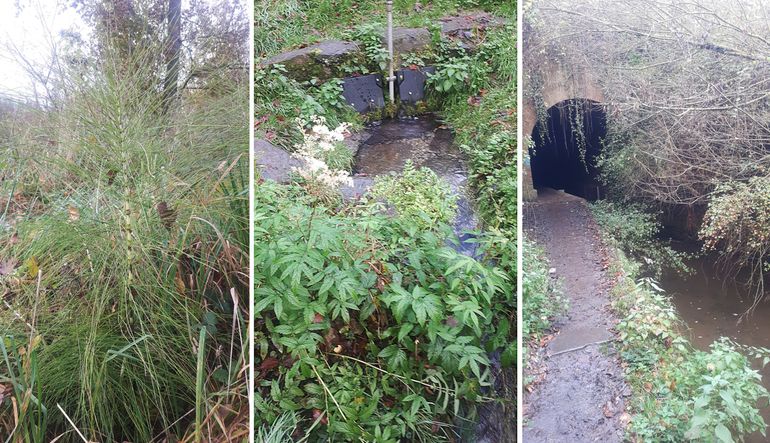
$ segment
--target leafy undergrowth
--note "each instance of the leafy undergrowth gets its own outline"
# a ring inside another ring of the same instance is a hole
[[[248,145],[248,90],[243,83],[221,84],[221,90],[193,93],[182,98],[175,116],[162,114],[161,95],[142,86],[154,75],[152,64],[140,59],[130,73],[107,60],[89,79],[71,78],[77,85],[60,108],[31,110],[17,117],[1,151],[8,164],[2,180],[3,208],[0,235],[0,291],[3,307],[0,311],[0,434],[17,442],[64,441],[208,441],[241,440],[248,437],[247,337],[248,303],[248,161],[243,155]]]
[[[451,188],[431,170],[424,167],[416,169],[411,161],[407,161],[401,173],[397,176],[387,176],[377,177],[375,184],[370,193],[371,197],[386,199],[394,208],[400,216],[414,223],[421,228],[426,229],[438,223],[449,224],[455,218],[457,197],[451,193]]]
[[[603,200],[591,203],[590,207],[594,218],[604,231],[616,241],[621,248],[641,263],[644,271],[659,276],[666,267],[684,274],[690,271],[684,261],[686,254],[676,251],[667,243],[659,239],[661,227],[654,213],[647,212],[642,207],[631,204],[625,204]]]
[[[549,272],[549,264],[544,251],[537,243],[526,238],[523,242],[523,254],[522,309],[523,313],[522,326],[522,337],[529,341],[538,338],[549,329],[553,317],[566,310],[566,300],[561,297]]]
[[[489,33],[485,42],[472,57],[464,56],[466,69],[460,72],[464,77],[461,86],[442,94],[434,94],[431,100],[436,101],[441,115],[452,127],[456,134],[456,140],[468,157],[471,182],[477,193],[476,200],[481,214],[487,227],[499,229],[512,240],[516,238],[517,214],[517,169],[516,99],[517,95],[516,72],[516,36],[515,27],[509,26]],[[435,79],[437,83],[450,72],[438,69]]]
[[[685,329],[669,297],[650,278],[638,278],[640,265],[630,260],[616,247],[615,257],[609,271],[616,279],[612,292],[614,309],[622,319],[617,326],[622,345],[620,353],[627,381],[634,392],[627,407],[633,416],[628,429],[629,440],[650,442],[676,442],[688,440],[730,442],[743,440],[749,433],[758,432],[765,433],[765,424],[758,408],[765,406],[770,398],[768,391],[762,386],[760,374],[752,368],[750,358],[763,358],[762,364],[768,363],[768,350],[741,346],[723,338],[714,342],[708,352],[695,349],[683,333]]]
[[[255,52],[257,59],[274,55],[279,52],[299,45],[313,43],[328,38],[344,38],[348,30],[357,24],[369,21],[374,18],[384,24],[386,17],[385,3],[381,1],[365,0],[323,0],[308,2],[297,0],[283,0],[275,2],[255,2]],[[516,14],[516,2],[505,0],[436,0],[428,2],[415,0],[394,0],[393,5],[394,26],[413,27],[434,27],[437,18],[460,12],[478,9],[489,11],[498,15],[515,18]]]
[[[398,441],[406,440],[431,441],[457,439],[456,425],[473,418],[474,404],[485,400],[482,389],[490,383],[488,353],[507,341],[511,323],[495,321],[493,305],[513,298],[514,285],[503,269],[455,252],[446,242],[453,235],[450,227],[441,223],[425,228],[407,218],[388,216],[380,205],[365,203],[334,209],[318,203],[298,186],[263,182],[257,187],[255,224],[256,400],[258,426],[275,423],[284,411],[296,411],[299,422],[293,432],[295,438],[306,436],[312,441]],[[502,256],[495,236],[483,236],[478,241],[488,260],[512,260],[514,255]]]

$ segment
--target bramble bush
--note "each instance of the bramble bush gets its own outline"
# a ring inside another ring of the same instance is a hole
[[[704,242],[704,250],[722,250],[739,268],[754,265],[761,279],[764,272],[770,271],[770,177],[757,177],[750,178],[747,182],[730,182],[719,185],[711,198],[699,235]]]

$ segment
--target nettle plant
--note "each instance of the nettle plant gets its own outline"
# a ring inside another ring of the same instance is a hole
[[[433,229],[424,229],[407,218],[388,216],[378,203],[359,203],[338,213],[319,205],[297,187],[262,182],[256,191],[255,213],[256,411],[262,425],[271,423],[285,411],[295,411],[302,421],[298,429],[312,441],[373,441],[434,440],[453,436],[453,416],[473,416],[473,404],[484,399],[481,389],[490,384],[485,334],[493,335],[493,304],[513,296],[512,283],[503,270],[458,253],[446,244],[452,234],[451,227],[440,223]]]
[[[435,65],[436,69],[435,73],[429,75],[428,84],[438,92],[446,95],[454,93],[476,93],[489,85],[489,77],[492,72],[486,53],[482,51],[475,55],[469,55],[464,49],[446,41],[440,41],[437,50],[439,54]]]

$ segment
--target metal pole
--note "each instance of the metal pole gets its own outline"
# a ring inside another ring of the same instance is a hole
[[[395,81],[393,61],[394,61],[393,52],[393,24],[392,22],[393,0],[386,0],[387,20],[387,40],[389,59],[389,66],[388,77],[390,102],[395,103],[394,83]]]

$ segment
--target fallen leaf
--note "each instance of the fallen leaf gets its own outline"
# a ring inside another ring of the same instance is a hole
[[[177,273],[174,278],[174,281],[176,289],[179,294],[184,296],[186,293],[186,287],[184,281],[181,276]]]
[[[165,201],[161,201],[161,202],[157,204],[157,211],[161,220],[166,228],[170,228],[174,222],[176,218],[176,214],[174,210],[168,207],[168,205]]]
[[[4,260],[0,261],[0,276],[10,275],[14,270],[16,266],[17,262],[16,260],[11,258],[11,259]]]
[[[608,401],[604,406],[603,409],[603,413],[606,418],[612,418],[615,414],[614,407],[611,402]]]
[[[312,416],[314,421],[318,421],[320,418],[320,423],[324,425],[328,425],[328,419],[325,413],[322,411],[318,409],[313,409]]]
[[[279,366],[279,361],[275,358],[271,357],[262,361],[259,367],[260,371],[268,371],[274,369]]]

